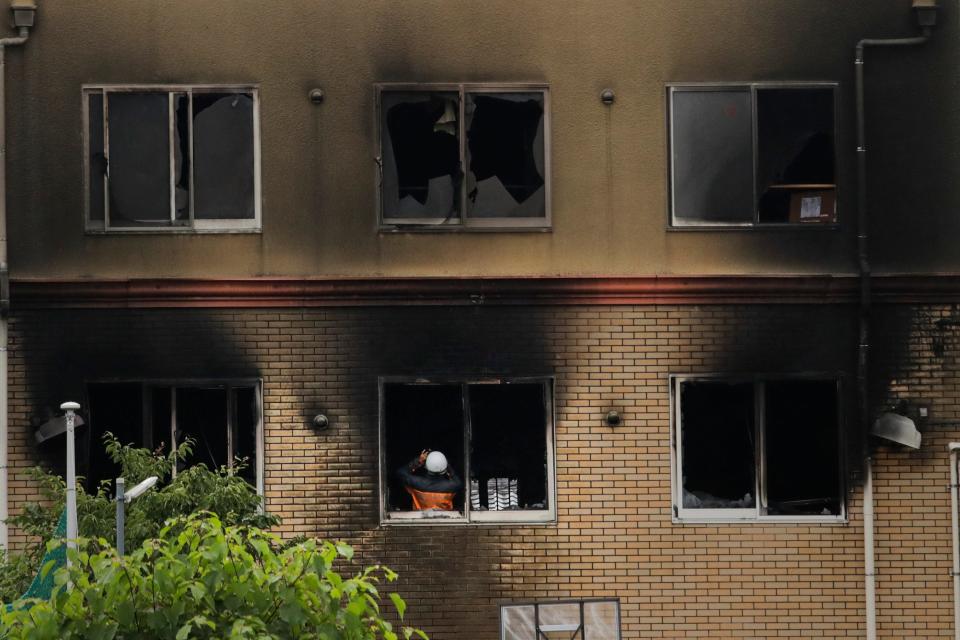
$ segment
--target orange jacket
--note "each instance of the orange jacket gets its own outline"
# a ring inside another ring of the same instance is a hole
[[[451,511],[455,510],[454,501],[456,495],[462,488],[462,481],[450,466],[445,474],[439,475],[416,473],[420,469],[419,456],[409,463],[399,468],[397,474],[403,482],[405,490],[411,495],[414,510],[434,509]]]

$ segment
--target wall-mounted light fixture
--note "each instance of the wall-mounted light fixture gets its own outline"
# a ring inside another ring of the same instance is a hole
[[[13,16],[14,26],[17,28],[30,28],[34,26],[37,7],[33,0],[14,0],[11,4],[11,9]]]
[[[605,416],[604,421],[607,426],[614,427],[620,426],[622,423],[622,417],[618,410],[609,410]]]
[[[323,101],[325,96],[324,91],[320,88],[315,88],[309,91],[308,96],[309,100],[315,105],[320,105]]]
[[[312,418],[311,424],[316,431],[323,431],[328,429],[330,425],[330,421],[326,415],[321,413],[319,413]]]
[[[613,104],[615,100],[615,94],[613,90],[608,88],[603,90],[600,95],[601,100],[603,104],[609,106]]]

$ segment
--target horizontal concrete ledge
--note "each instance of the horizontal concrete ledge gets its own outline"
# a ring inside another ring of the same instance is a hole
[[[792,276],[770,276],[525,277],[361,278],[139,279],[104,280],[88,279],[14,279],[11,284],[12,308],[147,308],[204,307],[208,308],[436,305],[591,305],[706,304],[850,304],[859,300],[859,279],[855,276],[814,275]],[[876,303],[960,303],[960,275],[875,275],[871,280],[872,297]]]

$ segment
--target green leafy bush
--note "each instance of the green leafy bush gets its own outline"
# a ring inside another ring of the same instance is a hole
[[[264,640],[286,638],[314,640],[391,640],[427,637],[421,631],[404,626],[399,635],[380,613],[379,580],[393,581],[397,574],[384,567],[371,567],[347,579],[333,569],[337,559],[352,560],[353,552],[349,546],[309,540],[293,546],[282,545],[278,537],[248,525],[229,526],[212,513],[199,513],[166,524],[157,539],[150,539],[124,558],[119,557],[106,539],[83,545],[70,555],[73,565],[58,571],[52,600],[35,602],[34,606],[0,614],[0,638],[7,640],[209,639],[220,638]],[[406,604],[396,593],[389,595],[401,620]]]
[[[168,519],[203,511],[215,513],[228,525],[243,524],[266,528],[277,524],[278,518],[260,511],[261,499],[252,486],[234,473],[244,461],[239,461],[233,472],[225,468],[211,470],[202,464],[179,470],[171,481],[172,472],[178,461],[188,460],[192,453],[193,442],[188,439],[175,450],[165,454],[122,444],[107,432],[104,436],[105,449],[112,460],[119,465],[128,488],[152,475],[159,476],[161,484],[126,506],[125,535],[128,548],[135,548],[148,538],[155,537]],[[66,483],[61,477],[42,468],[33,468],[28,473],[42,495],[42,501],[26,504],[21,513],[8,520],[37,541],[21,554],[0,555],[0,602],[11,602],[23,593],[36,573],[64,506]],[[78,526],[80,535],[86,538],[115,540],[115,507],[113,483],[105,480],[94,493],[87,493],[81,485],[77,486]]]

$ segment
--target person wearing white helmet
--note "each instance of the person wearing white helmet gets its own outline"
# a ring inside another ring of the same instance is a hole
[[[450,511],[454,510],[454,499],[462,487],[462,481],[449,464],[443,453],[425,449],[414,459],[397,470],[397,474],[412,499],[414,510],[424,510],[433,509]]]

